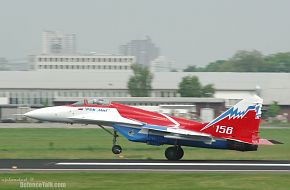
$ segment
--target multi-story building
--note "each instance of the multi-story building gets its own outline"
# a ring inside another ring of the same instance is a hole
[[[42,34],[42,54],[65,54],[63,55],[71,54],[75,54],[76,52],[76,35],[74,34],[65,34],[61,32],[55,31],[44,31]]]
[[[146,66],[150,66],[151,61],[157,58],[159,54],[159,48],[155,46],[150,37],[146,37],[146,39],[142,40],[133,40],[130,42],[124,45],[121,45],[119,48],[120,54],[124,55],[128,55],[135,56],[136,58],[136,62],[139,64]]]
[[[95,55],[41,55],[36,56],[34,61],[35,63],[35,70],[99,70],[109,70],[122,71],[131,70],[131,65],[135,63],[135,57],[133,56],[106,55]]]

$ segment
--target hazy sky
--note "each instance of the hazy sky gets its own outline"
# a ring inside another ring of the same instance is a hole
[[[118,45],[124,44],[133,39],[142,39],[147,35],[151,37],[153,41],[161,50],[161,54],[176,61],[179,66],[192,65],[205,65],[214,60],[230,58],[238,50],[244,49],[249,50],[256,49],[265,54],[290,51],[290,1],[284,0],[158,0],[39,0],[0,0],[0,57],[5,57],[9,59],[25,59],[28,54],[39,54],[41,50],[41,31],[46,30],[55,30],[77,34],[77,48],[79,52],[118,53]]]

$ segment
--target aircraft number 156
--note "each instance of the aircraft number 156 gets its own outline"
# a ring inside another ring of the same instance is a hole
[[[223,126],[217,125],[216,127],[216,131],[217,133],[226,134],[232,134],[233,132],[233,127]]]

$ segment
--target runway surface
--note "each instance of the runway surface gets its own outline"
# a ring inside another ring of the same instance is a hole
[[[224,161],[222,160],[218,161],[208,160],[187,160],[177,161],[155,160],[94,160],[90,159],[86,160],[58,159],[0,159],[0,171],[111,171],[144,172],[168,172],[172,172],[176,171],[185,172],[290,172],[290,161],[268,161],[240,160],[239,161],[233,160]]]

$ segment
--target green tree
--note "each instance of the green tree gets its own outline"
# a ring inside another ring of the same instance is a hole
[[[229,60],[231,62],[235,72],[258,72],[261,66],[262,68],[264,64],[264,61],[263,56],[259,51],[255,50],[251,51],[239,50],[241,51],[237,51],[233,57]]]
[[[202,95],[205,97],[213,97],[214,93],[215,93],[215,89],[213,84],[209,84],[205,85],[202,89]]]
[[[219,72],[219,71],[223,72],[232,70],[231,67],[232,67],[227,60],[218,60],[214,62],[212,62],[203,69],[207,72]]]
[[[183,72],[204,72],[204,68],[202,67],[197,67],[194,65],[190,65],[192,66],[187,66],[187,68],[183,69]]]
[[[268,113],[267,111],[269,117],[275,117],[279,114],[280,110],[280,105],[279,107],[278,102],[274,101],[269,107],[268,109]]]
[[[182,71],[186,72],[196,72],[197,70],[196,66],[194,65],[190,66],[189,66]]]
[[[265,72],[290,72],[290,52],[286,52],[284,53],[280,53],[269,55],[264,58],[265,62],[264,69]]]
[[[153,76],[149,69],[148,68],[138,64],[134,64],[133,66],[132,64],[132,68],[134,75],[130,77],[129,82],[128,80],[127,86],[129,90],[130,95],[134,97],[146,97],[150,96],[151,88],[152,90],[151,84],[153,77]]]
[[[266,56],[265,56],[260,52],[256,50],[250,51],[242,50],[238,50],[229,60],[218,60],[210,63],[204,67],[188,66],[183,72],[290,72],[290,52],[278,53]]]
[[[203,87],[199,81],[198,77],[194,76],[186,76],[182,78],[182,80],[179,84],[179,89],[178,91],[182,97],[212,97],[215,91],[212,84],[207,85]]]

